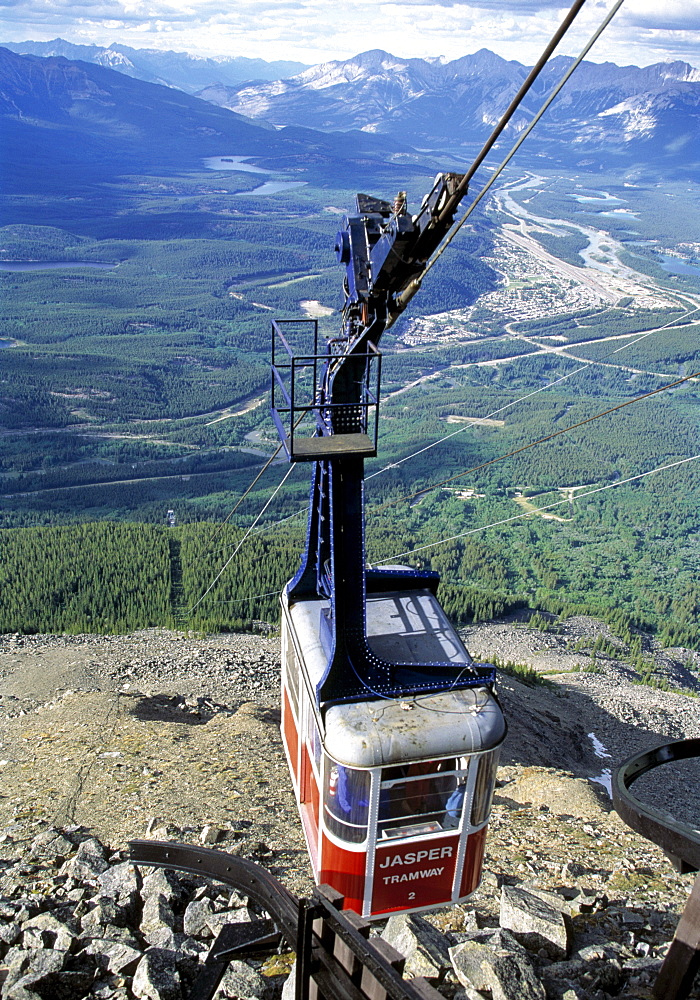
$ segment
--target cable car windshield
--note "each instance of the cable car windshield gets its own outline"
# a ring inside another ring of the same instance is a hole
[[[385,768],[382,774],[378,823],[378,836],[383,839],[405,837],[453,829],[459,826],[465,794],[468,765],[466,758],[437,761],[426,761]]]

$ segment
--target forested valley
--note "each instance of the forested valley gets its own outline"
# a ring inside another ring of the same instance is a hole
[[[362,175],[310,156],[308,172],[271,153],[264,161],[273,192],[260,194],[261,179],[243,169],[194,168],[140,171],[91,180],[82,188],[58,166],[44,195],[22,189],[18,173],[3,198],[0,238],[0,632],[119,632],[159,626],[200,631],[276,627],[279,590],[296,569],[304,534],[309,468],[298,468],[271,501],[287,465],[278,458],[238,505],[278,443],[269,413],[270,318],[317,320],[322,336],[336,334],[343,283],[333,255],[333,237],[358,188],[391,199],[400,180],[416,207],[440,164],[433,154],[362,160]],[[556,227],[535,226],[527,253],[503,240],[513,220],[497,198],[475,216],[427,279],[408,312],[385,337],[379,455],[367,464],[367,554],[370,562],[395,561],[441,571],[441,601],[456,622],[469,623],[524,609],[553,616],[597,614],[627,638],[644,630],[666,644],[700,648],[698,413],[697,378],[601,417],[596,416],[700,371],[700,251],[687,220],[699,210],[696,184],[670,181],[665,192],[641,169],[630,186],[613,172],[549,172],[536,163],[536,170],[514,170],[505,181],[522,210],[555,220]],[[576,281],[551,270],[552,259],[582,270],[589,226],[603,224],[610,236],[594,252],[640,282],[637,294],[583,295]],[[634,229],[624,213],[604,219],[572,199],[593,184],[618,201],[634,200]],[[688,273],[667,273],[667,254],[681,246]],[[537,183],[519,194],[514,182],[530,177]]]

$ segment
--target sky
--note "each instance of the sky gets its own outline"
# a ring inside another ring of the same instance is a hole
[[[570,5],[553,0],[397,0],[389,3],[382,0],[175,0],[0,0],[0,41],[47,41],[59,37],[75,43],[107,45],[120,42],[136,48],[170,49],[205,56],[249,56],[269,60],[290,59],[309,64],[351,57],[366,50],[379,48],[401,57],[443,57],[449,61],[484,47],[525,64],[533,64]],[[589,57],[595,61],[640,65],[679,59],[700,68],[700,0],[627,0]],[[589,0],[558,52],[576,55],[615,0]]]

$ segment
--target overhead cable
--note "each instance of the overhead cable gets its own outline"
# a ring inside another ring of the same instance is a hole
[[[528,511],[523,512],[504,519],[471,529],[407,551],[373,562],[372,566],[380,565],[387,562],[391,563],[396,560],[476,533],[534,515],[571,502],[568,498]],[[574,499],[576,501],[597,493],[615,488],[675,467],[700,459],[700,454],[661,466],[649,471],[578,494]]]
[[[245,542],[271,503],[294,469],[294,465],[290,465],[290,467],[261,510],[254,521],[241,539],[234,551],[224,564],[219,572],[214,578],[206,590],[189,610],[188,614],[191,615],[213,588],[238,553]]]
[[[401,502],[407,501],[500,461],[518,454],[579,427],[583,426],[614,412],[696,378],[700,377],[700,370],[678,380],[610,408],[574,424],[561,429],[502,455],[496,457],[439,482],[407,495],[386,502],[371,509],[372,514]]]
[[[473,528],[465,531],[392,556],[372,562],[370,566],[377,566],[394,561],[443,544],[496,527],[545,512],[556,507],[574,502],[597,493],[609,490],[700,459],[700,454],[660,466],[654,469],[578,494],[571,500],[567,498],[557,501],[539,508],[534,508],[495,522]],[[231,602],[216,602],[219,603],[241,603],[279,594],[281,590],[261,595],[254,595]]]
[[[472,202],[465,213],[427,264],[422,275],[422,281],[434,265],[487,193],[523,143],[536,126],[595,43],[617,13],[623,4],[625,0],[618,0],[606,17],[539,110],[533,119],[520,136],[505,158],[497,168],[489,180]]]
[[[456,189],[454,194],[460,198],[466,193],[469,182],[503,131],[544,67],[585,3],[585,0],[576,0],[537,62],[528,75],[486,142],[468,170],[463,176]]]
[[[648,337],[664,331],[670,327],[683,321],[700,310],[699,306],[659,327],[643,333],[631,343],[624,344],[596,359],[586,362],[575,369],[523,395],[499,408],[488,413],[481,417],[469,418],[462,426],[455,430],[386,466],[365,477],[367,481],[416,457],[476,425],[481,421],[492,418],[539,393],[548,389],[595,365],[600,364],[607,358],[637,344]],[[568,349],[574,350],[577,344],[569,345]],[[533,355],[521,355],[525,358]],[[570,356],[562,353],[565,358]]]
[[[226,525],[243,501],[251,492],[255,486],[270,466],[282,448],[281,442],[276,449],[253,480],[245,491],[237,501],[234,506],[224,520],[218,524],[217,528],[211,539],[212,543],[216,539],[222,528]]]

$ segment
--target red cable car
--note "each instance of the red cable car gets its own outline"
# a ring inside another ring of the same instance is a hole
[[[379,699],[370,692],[367,700],[335,704],[320,713],[315,696],[316,684],[327,663],[319,633],[319,622],[328,602],[313,599],[291,602],[284,598],[282,622],[283,700],[282,735],[316,882],[329,884],[346,896],[346,906],[366,917],[457,902],[467,897],[479,885],[486,832],[500,746],[505,733],[505,721],[489,685]],[[468,668],[472,660],[429,589],[369,595],[367,602],[368,644],[380,657],[399,646],[409,648],[417,664],[424,664],[439,645],[446,659]]]
[[[345,906],[367,917],[447,905],[466,898],[479,884],[496,767],[506,724],[494,693],[495,671],[491,665],[474,663],[437,600],[438,574],[401,566],[378,568],[365,565],[363,459],[376,454],[381,356],[376,343],[418,288],[424,264],[449,228],[463,191],[461,174],[440,175],[416,216],[409,216],[403,191],[393,204],[358,194],[358,215],[347,219],[335,249],[346,270],[342,332],[319,351],[317,321],[273,321],[272,356],[272,414],[289,460],[313,462],[306,549],[299,569],[282,594],[282,733],[314,875],[345,895]],[[305,353],[295,352],[290,342],[302,338]]]

